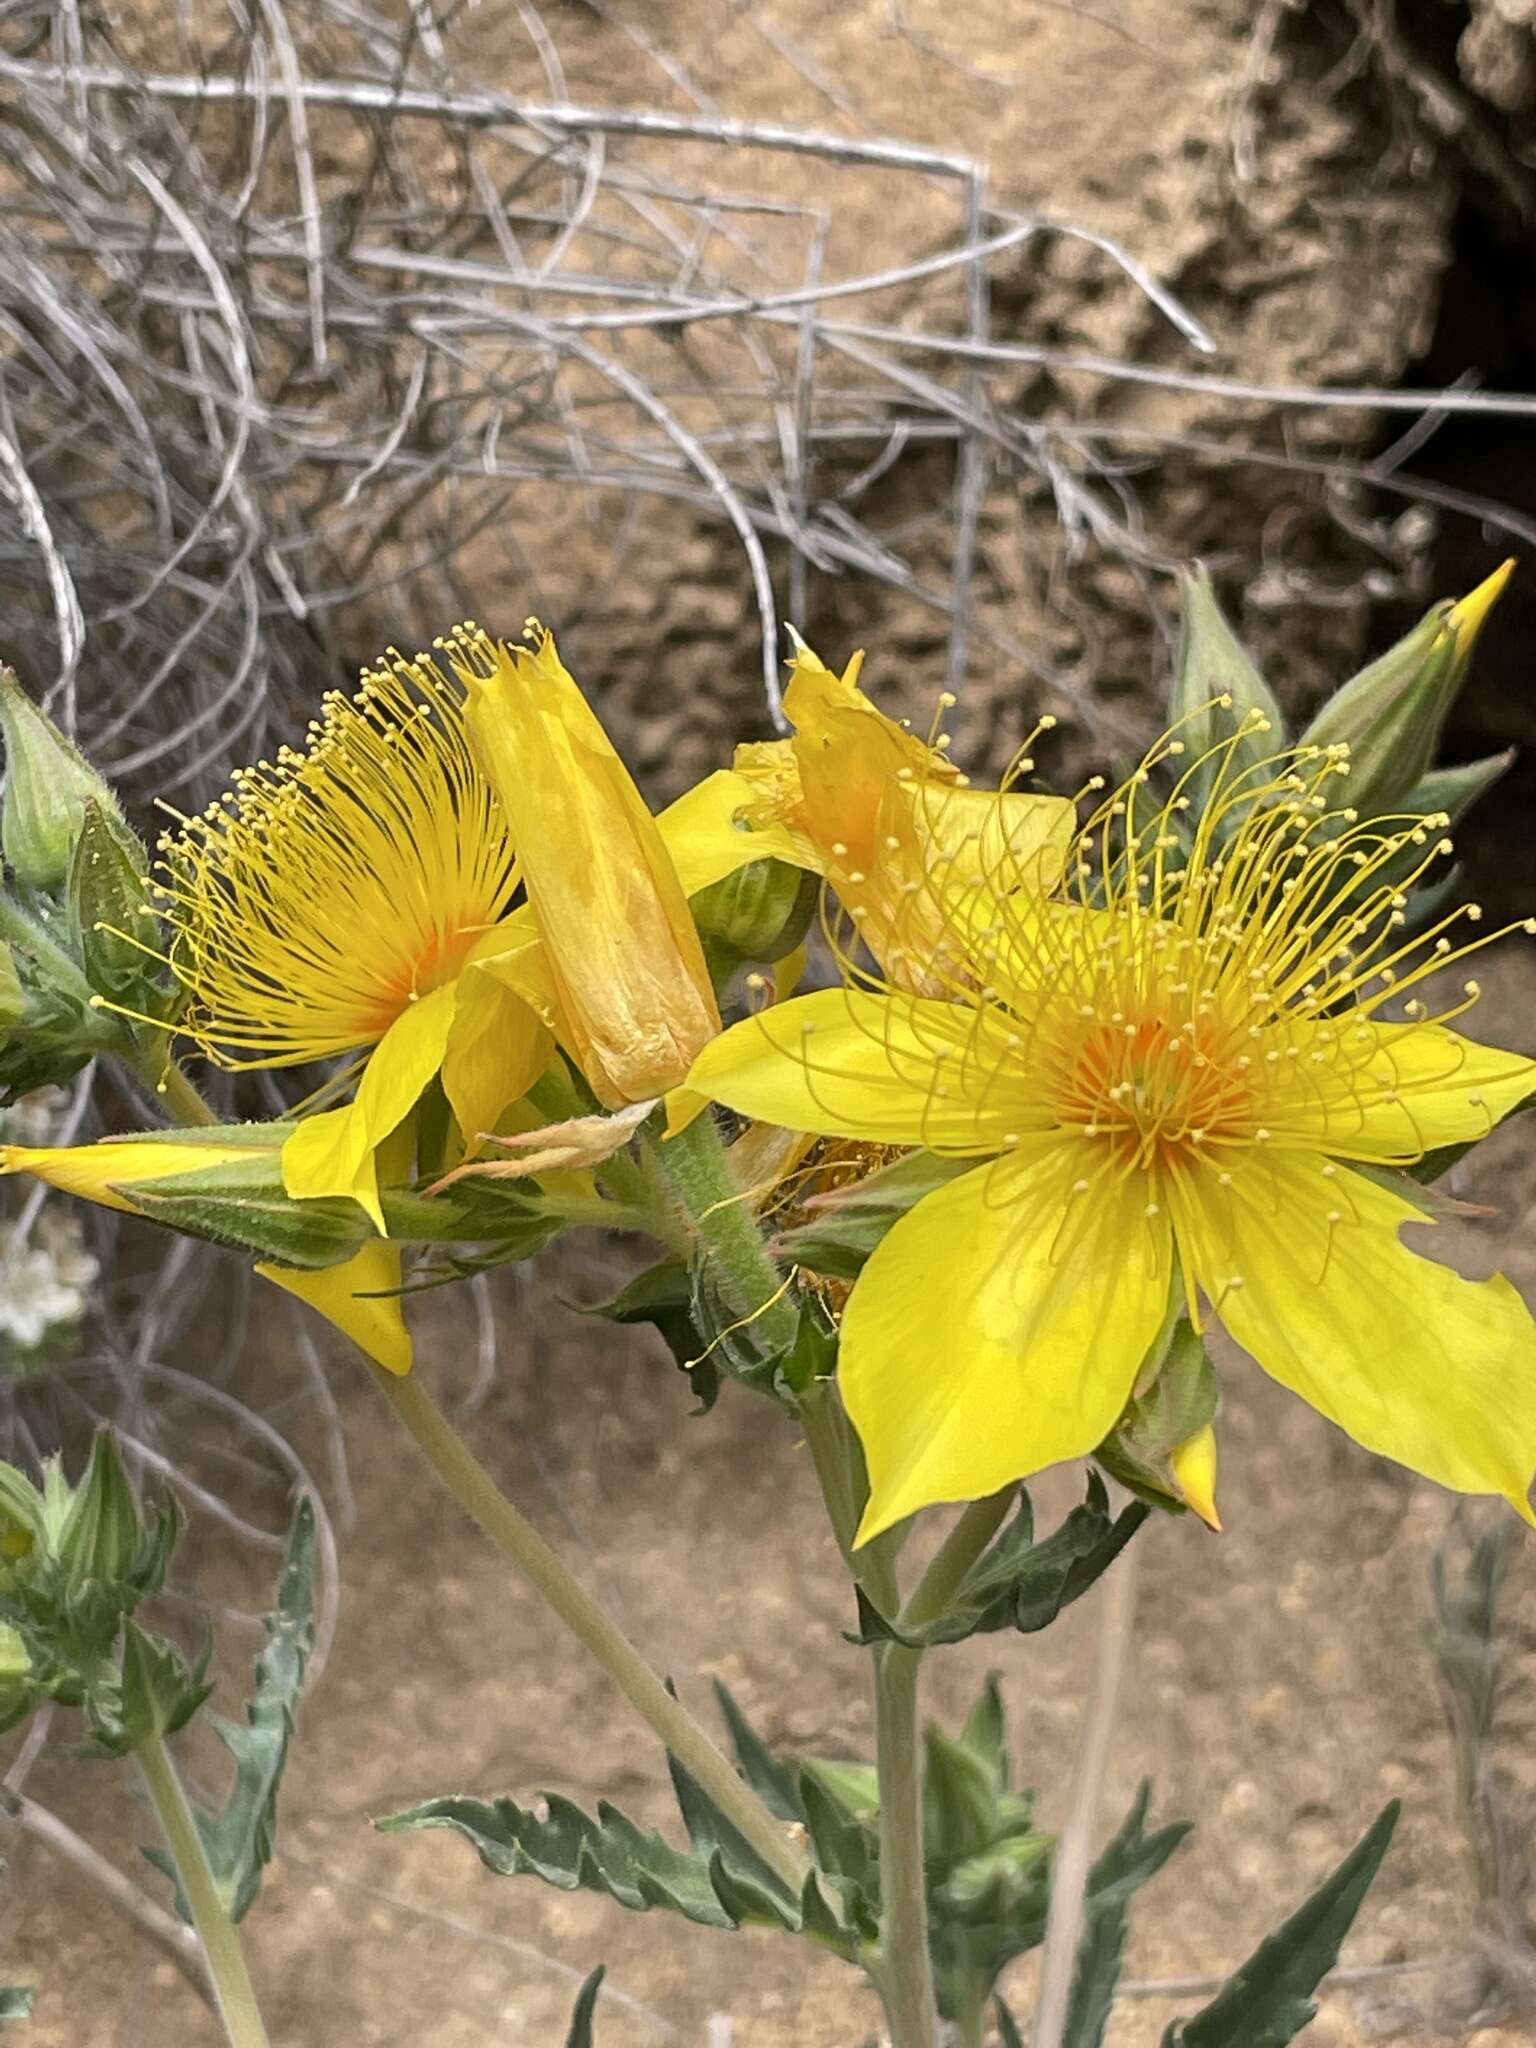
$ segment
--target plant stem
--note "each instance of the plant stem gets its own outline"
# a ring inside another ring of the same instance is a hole
[[[923,1834],[922,1775],[917,1723],[917,1688],[922,1653],[887,1643],[875,1651],[881,1914],[879,1985],[891,2027],[892,2048],[938,2048],[938,2022],[929,1946]]]
[[[1032,2048],[1061,2048],[1068,2016],[1097,1817],[1110,1751],[1135,1606],[1138,1556],[1133,1545],[1122,1554],[1101,1582],[1096,1649],[1069,1797],[1068,1813],[1052,1860],[1050,1897],[1037,1999]]]
[[[427,1393],[418,1375],[398,1377],[373,1366],[373,1379],[445,1488],[608,1673],[624,1696],[759,1856],[798,1900],[809,1866],[783,1826],[742,1779],[704,1729],[672,1694],[604,1611],[570,1573],[559,1557],[502,1493]]]
[[[152,1733],[135,1752],[201,1945],[230,2048],[268,2048],[268,2038],[245,1963],[239,1935],[218,1894],[191,1810],[162,1737]]]
[[[986,1549],[1017,1499],[1017,1487],[1011,1486],[994,1495],[969,1504],[948,1533],[902,1611],[903,1628],[929,1623],[944,1614],[968,1572]]]
[[[656,1155],[679,1199],[716,1274],[725,1302],[735,1314],[751,1320],[769,1351],[788,1350],[799,1332],[799,1311],[785,1288],[784,1278],[767,1251],[753,1213],[710,1116],[705,1111],[673,1138],[662,1143]]]

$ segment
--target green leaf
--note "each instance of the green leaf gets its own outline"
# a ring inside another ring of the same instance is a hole
[[[273,1852],[277,1820],[277,1800],[313,1638],[313,1561],[315,1527],[313,1507],[305,1497],[296,1504],[272,1611],[262,1619],[266,1640],[256,1660],[254,1685],[243,1726],[210,1713],[206,1720],[235,1760],[235,1780],[227,1801],[217,1814],[198,1808],[193,1812],[219,1895],[230,1917],[239,1922],[259,1895],[262,1873]],[[160,1850],[143,1852],[174,1880],[174,1867]],[[190,1920],[185,1901],[178,1894],[178,1909]]]
[[[564,2048],[593,2048],[592,2022],[597,2000],[605,1974],[604,1966],[597,1966],[581,1985]]]
[[[708,1412],[717,1400],[723,1378],[717,1363],[710,1356],[693,1320],[694,1286],[687,1269],[679,1260],[667,1259],[641,1273],[607,1301],[578,1310],[583,1314],[601,1317],[621,1325],[650,1324],[659,1331],[680,1368],[686,1372],[699,1401],[698,1414]]]
[[[153,1737],[172,1735],[189,1721],[213,1688],[206,1678],[207,1650],[191,1665],[176,1646],[128,1619],[123,1622],[121,1664],[117,1693],[94,1692],[85,1700],[93,1731],[84,1752],[96,1758],[119,1758]]]
[[[741,1775],[776,1817],[787,1822],[805,1821],[805,1813],[794,1771],[774,1758],[724,1683],[717,1679],[714,1683],[714,1692],[729,1733]]]
[[[778,1234],[772,1246],[775,1258],[834,1278],[853,1280],[890,1228],[922,1198],[977,1165],[975,1159],[945,1159],[925,1151],[913,1151],[847,1188],[817,1198],[811,1220]]]
[[[1137,1501],[1111,1520],[1107,1492],[1097,1474],[1089,1474],[1087,1497],[1050,1536],[1037,1544],[1033,1539],[1033,1517],[1028,1495],[1021,1492],[1019,1512],[963,1579],[948,1612],[930,1623],[907,1629],[881,1614],[860,1588],[857,1592],[859,1629],[849,1640],[863,1644],[893,1640],[916,1649],[960,1642],[974,1635],[1011,1629],[1030,1634],[1048,1626],[1064,1608],[1083,1595],[1110,1565],[1151,1512]]]
[[[722,1859],[676,1849],[656,1832],[638,1827],[609,1802],[599,1802],[595,1819],[559,1794],[545,1794],[542,1815],[506,1796],[489,1802],[465,1796],[434,1798],[375,1823],[385,1833],[448,1827],[472,1845],[485,1867],[501,1876],[532,1875],[565,1892],[584,1890],[605,1895],[632,1911],[664,1908],[695,1924],[731,1931],[748,1922],[799,1931],[801,1907],[776,1889],[729,1883],[729,1905],[716,1882],[725,1867]]]
[[[1023,2035],[1011,2012],[1001,1998],[997,1997],[993,2000],[1001,2048],[1025,2048]]]
[[[1308,2025],[1317,2011],[1311,1995],[1337,1962],[1340,1949],[1388,1847],[1399,1816],[1399,1802],[1392,1801],[1362,1839],[1311,1898],[1256,1950],[1209,2005],[1190,2020],[1171,2023],[1163,2038],[1163,2048],[1282,2048]]]
[[[1150,1783],[1144,1780],[1125,1822],[1097,1860],[1089,1876],[1085,1914],[1062,2048],[1100,2048],[1122,1963],[1131,1897],[1160,1869],[1191,1830],[1191,1823],[1173,1823],[1147,1835],[1144,1824],[1150,1800]]]
[[[25,2020],[32,2016],[34,1992],[31,1988],[15,1987],[0,1987],[0,2022],[11,2022]]]

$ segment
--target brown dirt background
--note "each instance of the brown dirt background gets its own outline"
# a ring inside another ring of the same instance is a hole
[[[643,1821],[670,1824],[655,1747],[447,1505],[426,1489],[366,1388],[337,1364],[358,1512],[342,1558],[346,1600],[329,1668],[309,1699],[284,1796],[281,1847],[248,1934],[275,2041],[285,2048],[560,2043],[578,1977],[606,1961],[601,2048],[721,2041],[720,2014],[737,2048],[851,2048],[877,2030],[877,2010],[849,1972],[762,1936],[723,1937],[489,1876],[447,1837],[378,1838],[369,1819],[433,1790],[608,1795]],[[851,97],[868,129],[987,155],[1004,199],[1119,234],[1222,335],[1225,367],[1254,379],[1393,382],[1429,341],[1457,189],[1445,132],[1413,131],[1404,81],[1347,65],[1349,12],[1207,0],[1130,0],[1096,14],[1051,0],[912,1],[887,3],[641,1],[617,16],[684,56],[698,86],[736,115],[840,123],[782,53],[785,36]],[[1472,1908],[1434,1672],[1422,1646],[1428,1559],[1458,1512],[1443,1494],[1368,1459],[1248,1368],[1235,1367],[1224,1422],[1224,1537],[1162,1521],[1143,1534],[1141,1604],[1103,1822],[1106,1833],[1147,1774],[1160,1816],[1198,1815],[1200,1831],[1141,1899],[1127,1970],[1133,1979],[1225,1972],[1352,1843],[1387,1796],[1405,1798],[1403,1830],[1349,1944],[1351,1964],[1447,1957],[1441,1968],[1331,1992],[1309,2039],[1320,2048],[1444,2038],[1503,2048],[1536,2039],[1531,2022],[1468,2027]],[[604,1255],[503,1279],[502,1371],[469,1429],[481,1453],[695,1702],[723,1675],[772,1742],[818,1754],[864,1754],[871,1735],[862,1662],[840,1637],[853,1618],[805,1466],[772,1411],[730,1392],[710,1418],[692,1419],[683,1381],[642,1337],[585,1324],[554,1299],[599,1292]],[[753,625],[738,569],[717,537],[665,513],[622,591],[591,590],[561,518],[524,537],[552,618],[574,616],[612,717],[657,795],[667,794],[754,720]],[[11,1831],[0,1933],[8,1975],[38,1982],[37,2048],[213,2044],[215,2024],[167,1963],[38,1848]],[[1170,459],[1148,488],[1182,547],[1335,574],[1341,596],[1277,657],[1294,696],[1360,644],[1370,604],[1336,529],[1283,478],[1246,474],[1225,493]],[[1001,1670],[1023,1776],[1039,1785],[1046,1823],[1059,1816],[1094,1617],[1086,1601],[1045,1638],[986,1641],[932,1660],[927,1707],[953,1722],[989,1667]],[[997,289],[1000,329],[1166,361],[1170,337],[1080,249],[1065,244]],[[813,626],[830,649],[876,641],[888,688],[926,698],[937,685],[939,627],[889,595],[850,581],[820,588]],[[572,98],[682,104],[605,11],[552,10]],[[1108,568],[1083,578],[1062,659],[1091,658],[1105,695],[1145,689],[1148,635],[1128,620],[1124,579]],[[1467,1236],[1471,1256],[1536,1283],[1527,1225],[1536,1179],[1518,1129],[1483,1149],[1474,1186],[1499,1215]],[[103,1846],[148,1835],[125,1771],[78,1767],[55,1748],[28,1788]],[[881,194],[841,179],[828,273],[945,242],[952,218],[888,220]],[[473,1379],[475,1338],[467,1306],[436,1297],[422,1315],[424,1368],[452,1401]],[[1536,963],[1505,947],[1478,1029],[1535,1050]],[[1031,594],[1019,571],[1018,509],[988,509],[980,603],[1016,623]],[[1486,4],[1472,54],[1501,109],[1531,61],[1518,9]],[[978,650],[965,750],[983,756],[1017,716],[1018,676]],[[488,5],[462,25],[498,84],[537,86],[507,10]],[[1110,2030],[1114,2048],[1150,2048],[1182,2001],[1126,1999]],[[1507,1823],[1524,1830],[1528,1719],[1516,1686],[1505,1745]],[[260,1585],[202,1532],[200,1588],[258,1606]],[[1132,390],[1126,416],[1229,433],[1192,399]],[[245,1370],[254,1388],[290,1375],[281,1328],[257,1318]],[[891,473],[891,518],[947,487],[933,462],[917,456]],[[1285,576],[1243,621],[1261,647],[1278,639]],[[1536,1562],[1516,1548],[1506,1605],[1530,1617]],[[1038,1490],[1042,1519],[1071,1503],[1076,1477],[1053,1474]],[[784,166],[784,196],[806,196],[819,168]],[[1029,1965],[1011,1988],[1027,2011]],[[229,1643],[231,1686],[247,1651]]]

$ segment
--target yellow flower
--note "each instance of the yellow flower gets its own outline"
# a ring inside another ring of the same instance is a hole
[[[1047,899],[1005,860],[981,893],[933,892],[952,911],[943,999],[885,982],[803,996],[737,1025],[704,1051],[687,1084],[742,1113],[797,1129],[974,1157],[978,1164],[917,1204],[887,1235],[855,1283],[842,1326],[840,1381],[872,1475],[863,1541],[930,1503],[980,1498],[1031,1472],[1092,1450],[1115,1424],[1178,1291],[1198,1323],[1211,1311],[1264,1368],[1366,1446],[1459,1491],[1502,1494],[1524,1514],[1536,1456],[1536,1324],[1507,1280],[1467,1281],[1402,1240],[1402,1227],[1428,1220],[1391,1169],[1481,1137],[1536,1090],[1536,1063],[1462,1038],[1447,1023],[1475,1000],[1476,984],[1438,1017],[1411,991],[1474,948],[1459,931],[1476,906],[1448,914],[1415,939],[1403,935],[1405,891],[1447,850],[1436,820],[1362,821],[1328,806],[1344,750],[1303,748],[1251,770],[1230,768],[1235,740],[1214,751],[1215,794],[1195,821],[1183,785],[1161,806],[1147,795],[1149,772],[1182,750],[1169,740],[1085,823],[1071,850],[1065,899]]]
[[[524,722],[515,760],[499,738],[495,759],[531,839],[520,871],[507,812],[466,731],[464,689],[430,658],[390,654],[352,698],[331,694],[305,748],[236,775],[232,792],[163,842],[162,908],[173,932],[168,958],[191,995],[183,1026],[210,1059],[233,1068],[283,1066],[359,1050],[370,1054],[351,1102],[304,1118],[283,1149],[284,1186],[295,1198],[352,1197],[384,1232],[378,1185],[378,1150],[404,1127],[432,1078],[439,1076],[467,1151],[523,1095],[551,1058],[554,1030],[579,1058],[598,1041],[574,954],[632,967],[658,936],[641,918],[643,889],[594,903],[585,923],[560,925],[558,961],[544,953],[548,911],[507,907],[523,872],[535,890],[559,890],[549,848],[587,873],[613,874],[612,838],[666,850],[676,868],[665,916],[687,918],[676,902],[780,844],[773,832],[747,833],[734,822],[751,790],[730,773],[711,777],[652,823],[592,718],[562,784],[545,754],[561,745],[559,720]],[[574,690],[549,645],[531,665],[534,691],[562,678],[565,727],[575,733]],[[489,642],[469,629],[444,646],[472,674]],[[686,1022],[679,1074],[697,1049],[702,994]],[[522,779],[548,803],[570,807],[556,820],[524,801]]]
[[[254,1146],[129,1137],[105,1139],[85,1146],[57,1148],[0,1146],[0,1174],[26,1172],[67,1193],[128,1214],[143,1214],[126,1191],[136,1185],[250,1160]],[[400,1253],[386,1242],[374,1240],[341,1264],[319,1270],[301,1270],[265,1262],[256,1264],[256,1272],[305,1301],[352,1338],[365,1353],[394,1374],[410,1370],[412,1354],[396,1293],[401,1281]]]
[[[533,930],[539,942],[509,958],[504,977],[529,999],[573,1057],[600,1101],[611,1108],[655,1099],[681,1080],[699,1051],[720,1029],[719,1013],[685,887],[662,833],[593,711],[558,658],[552,637],[531,623],[532,649],[494,642],[470,622],[442,645],[467,693],[466,724],[515,836]]]
[[[948,737],[936,733],[926,742],[884,714],[857,685],[864,655],[856,652],[840,677],[799,640],[784,702],[795,729],[793,739],[739,747],[736,768],[756,794],[747,819],[784,830],[803,864],[824,874],[891,981],[920,993],[941,993],[946,932],[935,889],[952,890],[972,869],[996,873],[1005,862],[1047,888],[1057,881],[1075,823],[1068,800],[1008,790],[1004,793],[975,790],[947,758]],[[1027,743],[1013,774],[1028,772]],[[941,713],[955,702],[946,692],[939,699]],[[1030,740],[1055,722],[1046,717]]]

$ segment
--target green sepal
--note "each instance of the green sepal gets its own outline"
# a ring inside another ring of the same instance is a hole
[[[943,1158],[925,1150],[906,1154],[835,1195],[823,1199],[810,1220],[777,1234],[771,1248],[777,1259],[835,1278],[853,1281],[890,1228],[921,1199],[979,1164],[976,1159]]]
[[[1120,1829],[1095,1862],[1089,1878],[1084,1916],[1062,2048],[1100,2048],[1112,2007],[1123,1958],[1131,1899],[1162,1867],[1191,1831],[1192,1822],[1171,1823],[1149,1834],[1144,1827],[1151,1797],[1150,1781],[1143,1781],[1132,1807]]]
[[[255,1682],[242,1725],[210,1712],[204,1718],[235,1761],[235,1780],[223,1808],[216,1813],[194,1807],[194,1818],[219,1898],[232,1921],[241,1920],[259,1895],[263,1872],[275,1846],[278,1794],[294,1729],[296,1712],[313,1643],[314,1616],[313,1583],[315,1524],[312,1503],[302,1497],[295,1507],[272,1609],[263,1619],[265,1641],[255,1663]],[[192,1918],[172,1859],[160,1848],[145,1847],[142,1853],[177,1885],[176,1907],[185,1921]]]
[[[1140,1395],[1133,1398],[1108,1438],[1093,1453],[1096,1462],[1137,1498],[1168,1513],[1187,1513],[1170,1461],[1175,1450],[1216,1419],[1220,1398],[1219,1382],[1202,1338],[1182,1315],[1177,1321],[1156,1376]]]
[[[1395,1800],[1386,1807],[1363,1838],[1303,1906],[1261,1944],[1210,2004],[1189,2020],[1171,2022],[1163,2037],[1162,2048],[1283,2048],[1309,2025],[1317,2010],[1312,1994],[1337,1962],[1339,1951],[1388,1847],[1399,1816],[1400,1804]]]
[[[565,2048],[593,2048],[593,2019],[597,2001],[606,1972],[604,1966],[599,1965],[591,1972],[581,1985],[565,2042]]]
[[[116,1190],[149,1220],[184,1234],[296,1268],[314,1270],[344,1262],[376,1233],[359,1204],[343,1196],[296,1200],[283,1188],[280,1156],[275,1151],[143,1182],[124,1182]]]
[[[9,944],[0,940],[0,1046],[4,1045],[13,1030],[22,1020],[26,1011],[26,1001],[23,985],[17,968],[15,956]]]
[[[1198,818],[1217,780],[1217,761],[1196,765],[1211,749],[1230,739],[1225,780],[1277,753],[1285,746],[1285,721],[1276,698],[1237,637],[1219,605],[1208,571],[1199,565],[1181,580],[1182,607],[1181,632],[1170,689],[1169,724],[1176,727],[1185,750],[1176,765],[1190,770],[1184,792],[1190,799],[1189,818]],[[1230,696],[1230,707],[1217,701]]]
[[[1496,784],[1515,762],[1517,749],[1511,748],[1498,754],[1470,762],[1454,764],[1433,769],[1414,783],[1402,800],[1402,810],[1413,817],[1439,813],[1447,815],[1453,825]]]
[[[891,1640],[915,1649],[957,1643],[977,1634],[1008,1630],[1030,1633],[1047,1627],[1064,1608],[1083,1595],[1115,1559],[1151,1511],[1136,1501],[1111,1518],[1107,1493],[1097,1474],[1090,1473],[1086,1497],[1048,1538],[1034,1542],[1032,1508],[1027,1494],[1021,1491],[1018,1513],[966,1575],[947,1613],[926,1624],[908,1629],[880,1613],[861,1588],[857,1589],[859,1629],[846,1639],[862,1645]]]
[[[119,816],[92,797],[86,801],[69,871],[67,902],[77,953],[92,990],[118,1004],[156,1017],[176,1004],[156,961],[144,950],[158,928],[147,884],[148,857],[145,848]]]

